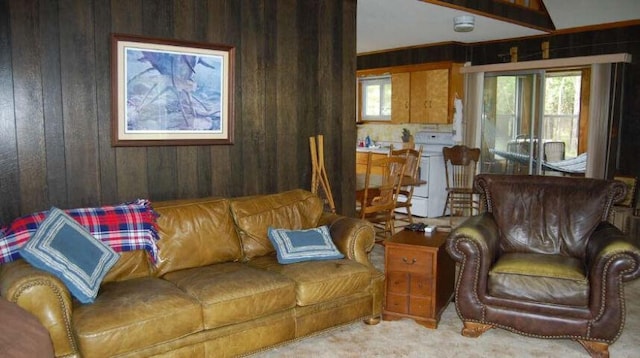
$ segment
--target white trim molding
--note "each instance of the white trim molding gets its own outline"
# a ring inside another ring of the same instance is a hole
[[[594,64],[617,63],[632,63],[632,55],[627,53],[619,53],[617,54],[612,54],[576,57],[553,59],[516,62],[472,66],[464,66],[460,68],[460,73],[465,74],[469,73],[486,72],[513,71],[536,69],[548,69],[561,67],[590,66]]]

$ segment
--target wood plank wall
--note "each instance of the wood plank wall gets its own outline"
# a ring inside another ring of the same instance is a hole
[[[633,59],[633,63],[622,66],[624,82],[620,126],[613,134],[618,141],[615,147],[619,147],[619,155],[611,170],[614,174],[640,177],[640,161],[636,159],[640,150],[640,80],[640,26],[636,23],[614,28],[590,29],[584,31],[559,33],[555,35],[473,44],[464,44],[456,43],[405,49],[385,52],[359,55],[357,61],[357,70],[441,61],[470,62],[476,65],[492,64],[510,61],[509,54],[511,47],[518,46],[518,61],[537,60],[542,59],[541,45],[543,41],[549,41],[550,58],[562,58],[617,53],[630,53]]]
[[[210,196],[237,196],[276,192],[296,188],[309,188],[311,174],[308,137],[317,134],[325,135],[326,166],[339,210],[353,215],[355,154],[355,42],[356,0],[313,0],[94,0],[22,1],[0,0],[0,222],[7,223],[17,216],[55,206],[66,208],[116,203],[141,198],[156,200]],[[236,46],[235,91],[235,144],[210,146],[111,147],[110,78],[110,37],[111,32],[202,42],[230,44]]]

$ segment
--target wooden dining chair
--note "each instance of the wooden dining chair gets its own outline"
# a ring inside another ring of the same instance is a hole
[[[364,186],[356,195],[359,202],[359,217],[373,223],[376,228],[376,242],[382,241],[394,233],[394,228],[395,210],[403,176],[405,171],[406,157],[391,156],[373,160],[369,158],[365,175]]]
[[[405,157],[406,159],[404,178],[403,182],[417,182],[420,178],[420,161],[423,149],[421,145],[418,150],[410,148],[400,149],[391,151],[391,156],[396,156]],[[413,216],[411,212],[413,194],[415,185],[411,184],[409,185],[402,185],[400,188],[398,200],[396,204],[396,209],[403,208],[404,212],[400,211],[396,211],[396,220],[408,223],[413,223]]]
[[[474,200],[475,192],[473,188],[473,180],[477,172],[477,166],[480,156],[480,148],[472,148],[462,145],[455,145],[457,146],[443,148],[443,156],[445,163],[445,171],[447,196],[443,213],[444,216],[448,207],[449,211],[451,224],[453,216],[468,216],[473,215],[473,210],[479,211],[479,200]]]

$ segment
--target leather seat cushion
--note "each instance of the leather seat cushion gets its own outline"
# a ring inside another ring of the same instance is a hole
[[[560,255],[556,255],[529,253],[511,253],[502,255],[490,270],[488,284],[489,294],[496,297],[573,306],[587,306],[589,294],[589,284],[584,272],[584,267],[579,259]]]
[[[177,286],[199,301],[202,305],[204,327],[210,329],[231,324],[240,323],[295,307],[295,285],[293,281],[280,274],[259,269],[240,263],[230,262],[192,269],[181,270],[167,274],[163,277]]]
[[[252,259],[248,264],[279,273],[295,281],[296,302],[298,306],[306,306],[328,301],[338,298],[361,292],[371,283],[371,272],[366,266],[357,262],[345,259],[313,261],[308,261],[284,265],[278,263],[275,254]]]
[[[100,293],[93,304],[80,305],[74,308],[72,318],[75,331],[83,356],[90,357],[112,356],[179,338],[202,330],[201,309],[199,302],[168,281],[156,278],[140,278],[123,281],[106,283],[102,285]]]

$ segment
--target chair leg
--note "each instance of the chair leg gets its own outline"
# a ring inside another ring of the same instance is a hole
[[[408,219],[410,224],[413,224],[413,219],[410,206],[407,206],[406,208]]]
[[[443,209],[442,216],[445,216],[448,205],[449,207],[450,192],[447,192],[447,196],[445,200],[445,205]]]
[[[599,342],[584,340],[577,340],[587,351],[591,356],[593,358],[609,358],[608,343]]]

